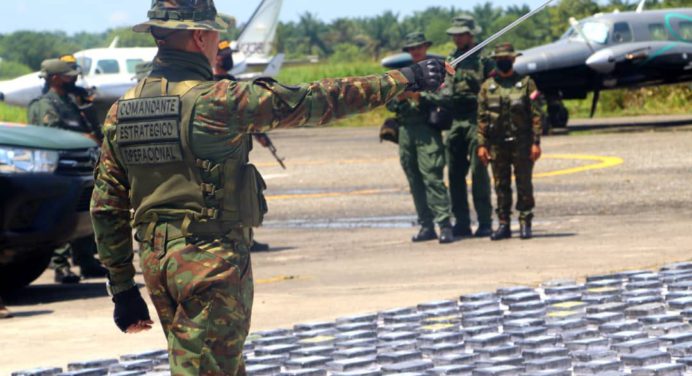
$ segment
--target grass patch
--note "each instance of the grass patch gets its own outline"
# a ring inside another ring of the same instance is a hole
[[[27,111],[24,107],[13,106],[0,102],[0,121],[16,123],[27,123]]]

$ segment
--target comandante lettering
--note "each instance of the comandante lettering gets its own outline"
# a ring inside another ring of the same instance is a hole
[[[170,141],[179,139],[179,122],[176,120],[162,120],[158,121],[153,121],[134,123],[121,123],[117,125],[117,141],[119,145],[146,142],[159,141]]]
[[[180,98],[172,96],[165,96],[163,97],[143,98],[119,101],[118,106],[118,121],[158,117],[166,117],[179,116],[180,112]]]
[[[122,151],[123,158],[126,165],[152,165],[169,163],[174,162],[179,162],[183,160],[181,149],[179,145],[174,143],[167,144],[157,144],[138,146],[132,146],[123,148]]]

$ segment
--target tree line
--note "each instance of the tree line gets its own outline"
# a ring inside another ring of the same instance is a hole
[[[528,5],[513,5],[502,8],[487,2],[469,9],[450,7],[433,7],[405,16],[389,11],[371,17],[339,18],[329,22],[321,21],[316,14],[308,12],[301,15],[298,21],[279,23],[275,45],[276,51],[286,53],[289,59],[302,59],[311,54],[337,62],[361,61],[365,59],[376,60],[389,53],[399,51],[404,38],[410,32],[423,31],[429,39],[435,43],[435,52],[447,53],[452,47],[445,32],[455,14],[466,13],[473,15],[483,30],[479,38],[485,38],[530,10]],[[148,35],[131,32],[128,28],[118,28],[99,33],[79,33],[19,31],[8,34],[0,35],[0,77],[5,78],[13,77],[39,69],[41,62],[45,59],[90,48],[107,47],[117,35],[120,47],[138,47],[153,46],[153,41]],[[610,0],[598,2],[593,0],[560,0],[559,2],[523,24],[504,38],[520,49],[546,43],[556,39],[567,29],[569,17],[583,18],[599,12],[622,11],[635,9],[639,0]],[[647,8],[674,7],[692,6],[691,0],[652,0],[647,3]],[[224,37],[233,39],[239,34],[240,28],[233,22]]]

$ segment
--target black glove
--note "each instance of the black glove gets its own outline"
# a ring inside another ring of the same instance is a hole
[[[435,91],[441,86],[445,78],[445,67],[443,62],[437,59],[429,59],[399,70],[406,77],[409,82],[407,89],[409,91]]]
[[[114,295],[112,299],[115,304],[114,313],[114,320],[119,329],[124,332],[132,325],[136,324],[140,321],[146,320],[150,320],[150,317],[147,306],[140,293],[138,287],[134,287],[130,289]]]

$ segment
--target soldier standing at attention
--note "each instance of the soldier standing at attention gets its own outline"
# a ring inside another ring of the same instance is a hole
[[[541,157],[540,137],[542,133],[541,114],[537,101],[539,94],[536,84],[530,77],[517,74],[513,69],[513,63],[518,55],[511,44],[507,43],[497,46],[493,55],[497,66],[497,75],[487,80],[482,86],[479,98],[478,157],[486,165],[491,162],[497,198],[497,212],[499,220],[499,227],[491,236],[492,241],[511,238],[512,174],[513,167],[517,189],[517,203],[516,208],[519,213],[520,231],[520,239],[530,239],[532,235],[532,227],[533,211],[535,204],[532,181],[533,164]]]
[[[218,51],[219,33],[227,28],[217,13],[213,0],[155,0],[148,14],[150,20],[134,27],[135,32],[150,32],[159,47],[151,74],[112,106],[104,125],[104,140],[91,203],[91,211],[100,256],[109,271],[109,292],[113,295],[115,324],[124,332],[134,333],[151,329],[153,323],[134,279],[132,229],[140,246],[140,261],[145,281],[167,338],[172,375],[245,375],[242,348],[249,330],[253,299],[253,282],[249,248],[252,244],[253,228],[260,225],[267,210],[263,194],[265,183],[256,168],[248,163],[251,134],[275,128],[326,124],[340,118],[374,109],[406,91],[435,90],[442,84],[445,67],[439,62],[432,60],[381,75],[327,80],[295,87],[286,87],[270,79],[242,82],[226,80],[214,82],[212,67]]]
[[[42,96],[33,100],[28,106],[28,122],[32,124],[56,128],[88,134],[96,139],[98,135],[72,98],[71,94],[76,92],[76,81],[79,74],[79,68],[73,56],[65,54],[62,58],[45,60],[41,66],[41,77],[46,80],[46,91]],[[94,257],[96,250],[96,246],[92,237],[78,239],[55,250],[51,262],[51,266],[55,271],[55,281],[59,283],[78,283],[81,278],[71,271],[69,259],[71,254],[75,264],[79,265],[82,277],[87,278],[106,277],[106,271]]]
[[[419,233],[412,238],[413,242],[431,241],[438,238],[435,229],[435,224],[439,224],[440,232],[439,242],[444,244],[453,242],[449,195],[444,183],[445,154],[441,131],[430,126],[428,121],[430,111],[428,103],[422,99],[420,93],[409,92],[398,96],[387,104],[388,110],[394,112],[399,126],[399,135],[398,139],[401,165],[408,180],[416,211],[418,222],[421,227]],[[423,33],[416,32],[408,35],[405,40],[403,51],[409,53],[412,57],[414,64],[427,59],[427,52],[432,43],[426,39]]]
[[[477,159],[477,99],[481,84],[489,75],[493,68],[492,61],[480,56],[481,51],[457,65],[455,76],[448,76],[441,92],[435,95],[438,104],[449,112],[454,120],[447,136],[447,156],[452,212],[456,220],[453,229],[454,236],[459,237],[489,237],[492,231],[492,213],[490,180],[487,168]],[[474,37],[482,31],[472,16],[463,14],[454,18],[451,26],[446,33],[451,36],[457,48],[448,58],[450,62],[475,46]],[[472,196],[479,226],[473,234],[471,228],[471,221],[468,197],[467,176],[471,170]]]

